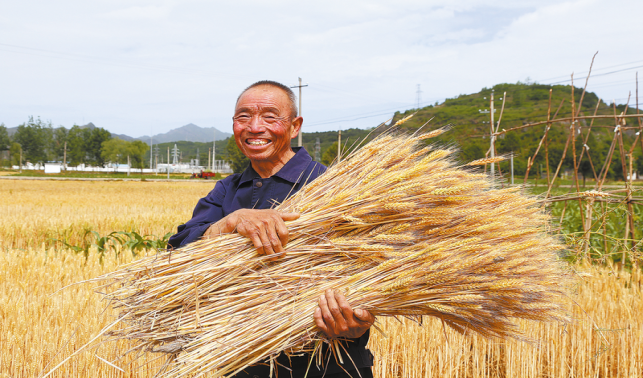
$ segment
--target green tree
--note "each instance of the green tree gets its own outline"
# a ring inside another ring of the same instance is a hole
[[[4,123],[0,124],[0,151],[9,149],[11,144],[11,140],[9,137],[8,132],[4,124],[2,124]]]
[[[460,155],[464,162],[470,162],[479,159],[484,158],[485,154],[484,148],[481,145],[481,143],[471,142],[473,143],[468,143],[462,147]]]
[[[128,143],[120,138],[113,138],[103,142],[101,146],[101,158],[103,161],[107,161],[118,164],[126,160],[129,153]]]
[[[327,148],[325,152],[323,154],[321,159],[321,163],[327,166],[330,166],[337,157],[337,152],[338,143],[334,142],[331,146]]]
[[[520,138],[517,133],[513,132],[508,132],[503,139],[498,139],[497,149],[499,153],[512,153],[510,152],[518,153],[521,148],[521,142]]]
[[[68,159],[72,165],[76,165],[87,162],[87,158],[85,142],[89,137],[90,130],[84,129],[76,125],[74,125],[68,132],[67,140],[68,144],[67,148],[68,154],[67,152]]]
[[[19,143],[15,142],[11,143],[10,152],[11,165],[18,165],[20,164],[21,146]]]
[[[226,150],[228,154],[228,157],[232,164],[232,168],[235,173],[240,173],[245,170],[248,165],[250,161],[239,149],[233,137],[230,137],[226,146]]]
[[[101,155],[102,143],[106,141],[111,139],[111,133],[105,129],[101,128],[95,128],[90,130],[90,132],[85,134],[86,139],[84,144],[87,158],[91,162],[98,166],[103,166],[105,162]]]
[[[640,149],[634,153],[633,168],[637,173],[638,171],[637,177],[641,178],[640,177],[640,175],[643,174],[643,153],[641,153],[641,149]],[[642,145],[642,150],[643,148],[643,143]]]
[[[53,160],[57,160],[62,161],[65,154],[65,142],[67,142],[68,138],[69,131],[64,127],[59,127],[53,130],[53,136],[51,146],[50,148],[54,157]]]
[[[130,142],[126,142],[127,144],[127,152],[130,157],[132,166],[142,169],[144,168],[145,162],[146,154],[150,147],[145,143],[139,140],[135,140]]]
[[[49,139],[48,136],[47,125],[43,123],[40,119],[34,120],[34,118],[30,117],[28,122],[19,125],[17,130],[13,138],[13,140],[22,146],[24,161],[29,161],[33,163],[39,162],[44,162],[48,160],[47,143]]]

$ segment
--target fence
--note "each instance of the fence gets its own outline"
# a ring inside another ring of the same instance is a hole
[[[641,192],[634,187],[633,156],[635,150],[639,145],[643,152],[643,114],[640,114],[638,92],[638,74],[636,82],[636,114],[627,114],[629,99],[624,111],[618,114],[615,102],[613,106],[613,114],[598,114],[599,100],[592,116],[581,115],[581,109],[591,71],[591,65],[580,100],[577,104],[574,96],[573,75],[571,98],[572,111],[569,117],[557,118],[558,110],[551,118],[552,104],[552,88],[549,92],[549,104],[546,120],[526,124],[505,130],[500,128],[506,93],[503,99],[502,109],[498,121],[494,123],[494,113],[490,111],[491,123],[491,144],[487,155],[492,158],[496,155],[495,140],[500,136],[517,130],[546,125],[543,135],[533,156],[528,157],[527,168],[523,183],[527,184],[530,171],[538,154],[543,152],[548,156],[548,135],[552,126],[569,127],[568,135],[561,159],[553,171],[549,164],[549,157],[545,158],[546,168],[547,190],[543,200],[550,207],[557,203],[563,203],[560,220],[561,224],[566,212],[577,203],[583,232],[572,236],[582,252],[582,257],[604,259],[611,256],[616,261],[623,265],[629,264],[640,265],[641,259],[640,252],[643,240],[640,229],[635,228],[635,221],[641,219],[636,214],[643,202],[643,198],[635,196]],[[592,161],[587,143],[593,129],[607,127],[614,130],[610,148],[604,162],[598,166]],[[560,171],[567,154],[571,154],[573,162],[573,181],[570,192],[564,195],[552,196],[552,189],[559,178]],[[614,151],[618,148],[619,161],[625,180],[622,188],[606,190],[605,185],[608,170],[615,159]],[[579,183],[579,167],[584,158],[590,163],[595,181],[594,189],[582,192]],[[626,216],[622,237],[615,237],[613,232],[608,232],[608,218],[616,209],[625,209]],[[623,139],[623,133],[634,129],[636,137],[630,146],[626,146]],[[613,119],[614,126],[594,125],[594,121],[600,119]],[[581,138],[583,145],[580,152],[576,148],[577,138]],[[635,126],[627,126],[627,119],[635,120],[639,124]],[[590,121],[589,125],[581,125],[581,121]],[[497,163],[490,163],[493,172]],[[562,107],[562,101],[557,110]],[[493,108],[493,96],[491,102]]]

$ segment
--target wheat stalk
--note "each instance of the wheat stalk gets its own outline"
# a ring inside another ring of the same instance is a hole
[[[321,342],[331,342],[316,327],[312,316],[319,295],[329,288],[342,289],[353,306],[367,310],[377,316],[434,316],[461,333],[473,331],[487,337],[524,339],[515,324],[517,319],[564,320],[561,302],[566,275],[556,253],[564,247],[545,231],[549,220],[534,198],[514,189],[496,189],[485,175],[458,165],[450,158],[454,150],[429,148],[421,141],[440,132],[410,136],[386,134],[368,143],[276,208],[283,212],[301,212],[300,219],[288,223],[291,238],[284,257],[273,263],[257,253],[247,238],[232,234],[193,243],[181,249],[141,260],[100,278],[118,286],[106,296],[124,314],[129,313],[109,338],[138,340],[137,350],[168,352],[173,361],[164,375],[177,377],[212,371],[221,376],[233,374],[257,362],[276,358],[280,353],[293,354],[318,351]],[[341,350],[336,344],[333,349],[341,360]]]

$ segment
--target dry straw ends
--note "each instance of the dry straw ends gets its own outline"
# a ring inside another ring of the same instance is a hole
[[[451,149],[427,148],[423,141],[427,134],[410,136],[385,134],[370,142],[277,207],[282,211],[302,213],[300,219],[288,223],[291,238],[284,257],[274,263],[258,255],[247,238],[232,234],[194,243],[184,248],[143,259],[102,278],[118,285],[108,296],[124,317],[118,329],[111,332],[110,339],[134,339],[139,345],[133,351],[157,351],[172,355],[164,375],[175,377],[210,371],[224,377],[261,361],[272,360],[281,353],[292,354],[315,350],[328,339],[314,325],[313,314],[319,296],[327,288],[342,289],[353,306],[368,310],[377,316],[435,316],[462,333],[475,332],[487,337],[522,338],[515,320],[564,321],[563,307],[565,272],[556,255],[563,246],[546,232],[550,220],[533,197],[522,194],[518,188],[496,189],[485,174],[453,162]],[[333,351],[340,359],[343,352],[337,344]],[[315,357],[313,366],[323,360]]]

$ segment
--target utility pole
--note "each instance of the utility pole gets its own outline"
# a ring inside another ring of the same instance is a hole
[[[341,163],[341,130],[339,130],[338,137],[337,157],[338,164],[340,161]]]
[[[20,171],[18,172],[22,173],[22,147],[20,147],[20,154],[19,167]]]
[[[321,162],[321,158],[320,151],[321,153],[320,139],[318,138],[316,138],[315,150],[314,151],[315,161]]]
[[[172,163],[173,165],[177,165],[180,164],[182,157],[182,151],[179,151],[179,150],[176,144],[175,144],[173,149],[172,152],[172,159],[173,157]]]
[[[128,154],[127,159],[128,168],[127,172],[127,176],[130,176],[131,166],[130,160],[130,156]]]
[[[420,107],[421,98],[421,94],[422,92],[420,88],[420,84],[417,84],[417,89],[416,93],[417,97],[417,109],[421,108]]]
[[[153,167],[153,138],[154,137],[150,136],[150,169],[154,168]],[[151,132],[150,134],[152,134]]]
[[[167,163],[168,161],[167,168],[167,178],[169,181],[170,177],[170,148],[168,145],[167,156]]]
[[[154,167],[156,171],[158,171],[158,167],[159,153],[160,149],[158,145],[158,143],[154,149],[155,162]]]
[[[490,127],[490,157],[493,159],[495,156],[495,146],[494,123],[494,93],[492,89],[490,100],[490,120],[491,118]],[[495,176],[495,164],[491,162],[491,176],[493,180]]]
[[[512,151],[511,158],[511,184],[514,185],[514,156]]]
[[[217,159],[216,155],[217,145],[216,147],[217,137],[217,130],[218,129],[214,128],[214,138],[212,141],[212,172],[214,172],[214,163],[216,160]]]
[[[299,85],[290,87],[293,88],[299,88],[299,116],[302,116],[302,87],[306,87],[309,85],[302,85],[302,80],[299,76],[298,81],[299,81]],[[302,137],[302,130],[300,129],[298,137],[298,145],[300,148],[303,144]]]
[[[209,147],[208,154],[208,169],[212,168],[211,167],[211,150]]]
[[[66,151],[67,141],[65,141],[64,146],[63,164],[64,169],[66,172]]]

